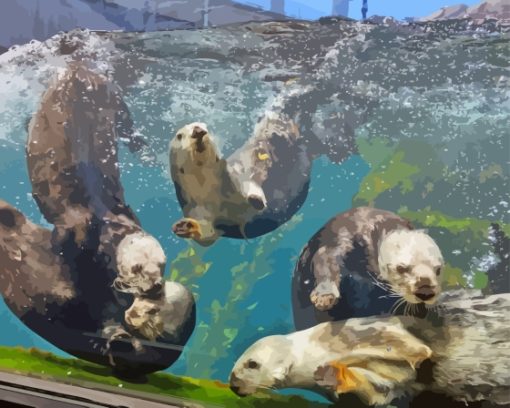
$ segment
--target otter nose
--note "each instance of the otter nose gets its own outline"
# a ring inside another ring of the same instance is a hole
[[[230,377],[230,388],[233,392],[239,396],[244,396],[244,395],[241,391],[242,380],[240,380],[233,372]]]
[[[193,129],[192,135],[191,136],[193,139],[202,140],[203,138],[207,133],[207,131],[203,129],[203,128],[199,126],[195,126]]]
[[[426,301],[431,299],[435,296],[435,292],[434,287],[433,287],[429,285],[424,285],[419,287],[415,294],[416,297],[423,301]]]

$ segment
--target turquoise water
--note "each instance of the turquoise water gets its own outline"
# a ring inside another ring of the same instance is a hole
[[[359,156],[354,156],[340,165],[331,163],[325,158],[317,160],[313,165],[311,186],[307,201],[289,224],[263,237],[247,240],[222,239],[212,247],[205,249],[193,243],[174,238],[169,227],[181,216],[181,211],[176,202],[175,193],[164,164],[155,167],[142,164],[128,152],[122,151],[122,167],[130,171],[122,171],[122,181],[125,188],[126,200],[135,209],[145,229],[159,239],[164,248],[170,263],[180,252],[191,247],[199,254],[204,263],[211,263],[209,270],[192,288],[198,300],[197,327],[183,355],[168,371],[175,373],[201,377],[208,376],[225,380],[237,357],[256,339],[270,334],[291,332],[293,328],[291,315],[290,280],[296,259],[302,247],[311,235],[330,218],[339,212],[350,208],[353,195],[358,191],[360,182],[370,168]],[[42,218],[31,196],[31,190],[25,167],[24,150],[20,146],[10,149],[0,167],[3,183],[2,199],[14,204],[34,222],[41,223]],[[6,307],[2,300],[0,307],[0,317],[4,323],[4,329],[0,334],[0,342],[4,345],[42,348],[60,355],[66,355],[24,326]],[[264,247],[263,262],[256,261],[250,274],[258,276],[240,301],[229,294],[232,289],[232,270],[255,257],[255,253]],[[229,315],[221,324],[214,324],[214,302],[231,303],[231,310],[225,311]],[[224,335],[225,329],[239,327],[240,331],[229,345],[220,340],[211,342],[211,337]],[[242,316],[242,311],[251,306],[250,313]],[[214,350],[218,345],[225,350]],[[209,368],[206,361],[214,362]]]
[[[288,35],[260,33],[253,26],[184,32],[96,35],[82,32],[84,53],[91,56],[99,72],[110,72],[121,87],[136,128],[149,145],[142,154],[131,154],[121,145],[120,166],[127,203],[136,211],[144,228],[162,243],[168,258],[167,276],[183,282],[194,292],[197,302],[197,327],[182,356],[169,372],[225,380],[236,358],[254,341],[269,334],[291,332],[290,277],[300,250],[312,235],[332,216],[351,207],[353,196],[359,192],[362,179],[373,170],[378,174],[367,187],[372,188],[385,177],[395,185],[375,195],[374,205],[393,211],[439,211],[450,217],[508,223],[509,150],[510,88],[508,77],[509,34],[499,32],[458,34],[448,25],[429,31],[407,33],[408,29],[345,23],[317,23]],[[322,158],[314,162],[310,192],[304,205],[287,224],[261,238],[246,240],[222,239],[207,249],[177,238],[171,232],[171,225],[182,216],[168,172],[168,141],[179,127],[193,121],[204,121],[215,136],[224,156],[228,156],[249,137],[257,120],[287,86],[286,81],[266,79],[273,77],[294,78],[299,74],[303,83],[315,85],[323,94],[314,119],[314,129],[322,138],[342,142],[343,120],[353,120],[353,138],[370,146],[360,155],[355,154],[339,165]],[[58,54],[58,38],[45,44],[34,44],[0,56],[0,85],[4,94],[0,100],[0,197],[19,208],[33,221],[48,227],[31,197],[24,156],[25,126],[51,77],[66,66],[69,57]],[[486,272],[497,260],[479,230],[474,235],[437,228],[430,231],[442,247],[445,258],[462,273]],[[24,326],[0,303],[0,317],[4,323],[0,344],[32,346],[63,354]],[[389,177],[385,170],[402,158],[391,154],[405,146],[407,165]]]

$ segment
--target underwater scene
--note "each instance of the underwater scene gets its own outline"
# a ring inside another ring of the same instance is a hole
[[[13,383],[11,391],[46,389],[48,383],[81,387],[80,401],[96,401],[97,406],[255,407],[398,406],[503,406],[510,403],[510,265],[510,4],[505,0],[488,0],[423,12],[430,17],[382,17],[371,12],[371,2],[354,2],[341,1],[315,6],[304,1],[238,2],[223,0],[176,2],[51,0],[51,7],[75,22],[55,18],[50,29],[42,2],[14,1],[12,19],[20,18],[22,8],[39,26],[39,32],[12,34],[23,40],[0,43],[0,115],[0,317],[0,381]],[[88,392],[110,394],[112,404]],[[352,14],[359,3],[366,17]],[[22,406],[49,406],[35,400]]]

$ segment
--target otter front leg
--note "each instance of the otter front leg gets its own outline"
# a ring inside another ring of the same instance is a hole
[[[113,324],[108,326],[104,327],[102,333],[105,338],[107,338],[105,354],[108,356],[109,363],[112,367],[116,367],[116,360],[118,356],[126,353],[130,353],[134,351],[140,351],[142,347],[140,341],[127,332],[124,327],[118,324]]]
[[[320,311],[326,311],[331,309],[339,301],[340,297],[339,284],[340,286],[340,266],[338,263],[338,256],[337,251],[332,248],[322,247],[314,254],[312,261],[312,268],[315,280],[315,287],[310,295],[310,300],[316,309]]]

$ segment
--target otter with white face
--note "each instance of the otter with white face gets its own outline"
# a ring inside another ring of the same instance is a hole
[[[292,288],[294,320],[298,330],[310,327],[320,322],[392,313],[423,313],[427,307],[435,304],[441,291],[441,273],[444,263],[440,249],[431,237],[423,230],[413,230],[408,221],[388,211],[365,207],[359,207],[338,215],[328,222],[312,237],[301,253],[294,272]]]
[[[405,392],[409,385],[416,377],[416,368],[432,355],[432,350],[405,329],[402,323],[396,317],[391,317],[382,322],[375,319],[367,323],[365,319],[352,319],[348,321],[323,323],[312,328],[287,335],[270,336],[259,340],[247,349],[237,361],[230,375],[230,387],[238,396],[246,396],[265,389],[300,388],[316,391],[335,402],[340,394],[349,393],[357,394],[364,402],[371,405],[388,403]]]

